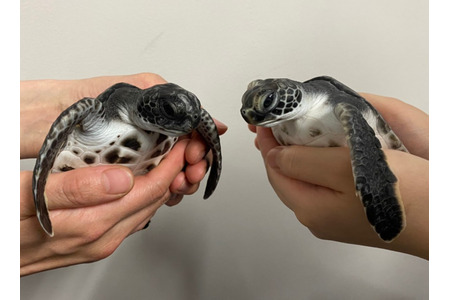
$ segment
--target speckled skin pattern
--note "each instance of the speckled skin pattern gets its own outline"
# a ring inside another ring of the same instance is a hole
[[[129,84],[119,83],[109,88],[96,98],[84,98],[63,111],[51,127],[41,149],[35,165],[33,180],[33,191],[38,218],[44,230],[52,237],[53,232],[44,191],[49,172],[63,172],[82,167],[110,164],[120,164],[129,167],[135,175],[142,175],[152,170],[172,148],[179,136],[188,134],[195,130],[202,136],[214,156],[204,196],[205,200],[212,194],[218,183],[222,167],[222,158],[220,141],[216,126],[208,112],[200,107],[200,103],[195,95],[172,83],[158,85],[143,90]]]
[[[399,235],[406,225],[404,210],[399,191],[397,179],[388,166],[382,147],[386,148],[407,151],[404,145],[373,106],[357,93],[332,77],[322,76],[304,82],[300,82],[288,79],[269,79],[252,81],[243,95],[241,113],[247,123],[259,126],[271,127],[275,137],[281,145],[303,145],[321,147],[329,147],[348,146],[350,150],[352,166],[356,190],[364,206],[368,220],[380,237],[385,241],[389,242]]]

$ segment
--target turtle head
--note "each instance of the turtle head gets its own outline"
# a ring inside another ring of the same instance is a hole
[[[137,112],[133,119],[137,126],[143,129],[158,132],[170,136],[179,136],[187,134],[191,132],[199,125],[201,113],[200,101],[194,94],[172,83],[165,83],[167,84],[156,85],[150,88],[143,90],[143,93],[137,104]]]
[[[250,83],[242,98],[241,114],[246,122],[253,125],[271,127],[281,122],[292,118],[296,114],[295,110],[300,104],[302,96],[301,87],[301,83],[287,79],[266,79],[264,80],[255,80]]]

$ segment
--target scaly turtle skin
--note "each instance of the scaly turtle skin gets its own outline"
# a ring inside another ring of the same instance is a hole
[[[397,179],[388,166],[382,147],[407,152],[406,148],[382,117],[371,104],[353,90],[331,77],[323,76],[311,79],[302,83],[288,79],[276,79],[256,80],[250,83],[247,90],[243,95],[241,114],[247,123],[259,126],[271,127],[274,135],[278,142],[283,145],[302,145],[323,147],[346,146],[350,148],[352,168],[357,193],[363,203],[368,220],[380,237],[387,242],[396,238],[406,225],[404,210],[399,191]]]
[[[107,89],[96,98],[84,98],[74,104],[61,113],[51,127],[38,156],[33,175],[33,191],[38,220],[47,234],[54,236],[47,206],[47,201],[44,191],[49,172],[63,172],[82,167],[106,164],[120,164],[129,167],[135,175],[145,174],[158,165],[163,157],[170,151],[179,136],[188,134],[195,130],[201,135],[212,152],[213,160],[204,196],[205,200],[212,194],[218,183],[222,167],[221,147],[216,125],[208,112],[200,107],[200,103],[195,95],[172,83],[158,85],[143,90],[125,83],[118,83]]]

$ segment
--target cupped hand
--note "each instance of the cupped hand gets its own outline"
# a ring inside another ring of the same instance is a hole
[[[367,220],[361,202],[356,195],[350,161],[349,149],[345,147],[327,148],[319,148],[299,146],[282,147],[277,143],[270,129],[250,126],[250,130],[257,133],[255,142],[263,157],[270,183],[281,200],[293,211],[300,222],[309,228],[312,233],[319,238],[383,248],[407,253],[426,258],[428,257],[428,161],[420,156],[391,150],[385,151],[390,166],[399,180],[400,188],[406,214],[407,226],[397,239],[390,243],[383,242],[376,234]],[[371,94],[367,99],[380,111],[412,153],[428,156],[428,115],[398,100],[392,100]],[[398,114],[415,115],[415,127],[403,128],[402,118],[390,119]],[[386,114],[382,111],[391,112]]]
[[[174,205],[180,202],[184,195],[195,193],[206,173],[210,158],[205,142],[194,133],[179,140],[172,150],[159,166],[144,176],[134,177],[128,168],[115,165],[83,168],[49,176],[46,191],[50,213],[55,231],[55,236],[51,238],[45,235],[37,220],[33,202],[31,183],[32,173],[28,171],[21,172],[21,276],[49,269],[102,259],[112,253],[127,236],[143,228],[162,204]],[[21,83],[21,158],[35,158],[52,123],[63,110],[83,97],[95,97],[111,85],[120,82],[125,82],[144,88],[167,82],[158,75],[149,73],[135,74],[137,75],[100,77],[88,79],[62,81],[58,80],[26,81]],[[216,121],[219,133],[223,134],[227,129],[226,125]]]
[[[50,175],[46,191],[49,202],[50,215],[55,232],[53,237],[47,236],[41,228],[36,217],[31,189],[31,172],[21,172],[21,276],[44,270],[103,259],[111,254],[127,236],[142,229],[150,220],[156,212],[158,208],[169,200],[172,194],[169,188],[173,181],[185,166],[184,153],[189,142],[185,140],[176,144],[160,165],[144,176],[134,177],[128,168],[120,166],[103,166],[82,168],[67,172]]]

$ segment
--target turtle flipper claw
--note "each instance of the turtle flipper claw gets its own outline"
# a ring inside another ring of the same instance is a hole
[[[384,241],[389,242],[399,235],[406,225],[403,206],[398,187],[398,183],[397,179],[388,166],[385,155],[381,148],[381,145],[373,130],[366,121],[360,111],[351,104],[342,102],[337,104],[335,108],[335,114],[342,124],[346,133],[348,145],[350,149],[353,173],[357,192],[365,208],[366,215],[370,223],[378,234]]]

